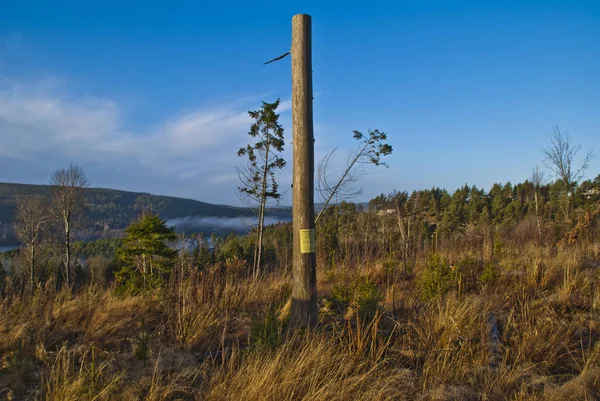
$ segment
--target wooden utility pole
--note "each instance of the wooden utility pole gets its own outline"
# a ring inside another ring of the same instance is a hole
[[[292,107],[293,129],[293,283],[291,313],[291,326],[295,328],[305,326],[314,326],[317,322],[316,262],[314,219],[314,150],[312,72],[311,37],[311,16],[299,13],[292,18]]]

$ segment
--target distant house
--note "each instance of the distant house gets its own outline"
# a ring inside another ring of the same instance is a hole
[[[592,197],[600,194],[600,189],[596,188],[592,188],[587,190],[582,195],[588,199]]]
[[[377,211],[377,214],[380,215],[387,215],[396,213],[396,209],[388,208],[390,209],[382,209]]]

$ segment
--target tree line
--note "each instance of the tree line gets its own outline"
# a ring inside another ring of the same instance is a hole
[[[339,175],[332,174],[332,151],[322,160],[318,173],[318,191],[325,204],[316,217],[317,256],[319,268],[326,268],[341,263],[359,264],[371,260],[382,260],[402,266],[404,275],[408,277],[417,257],[437,252],[441,248],[464,248],[465,244],[477,249],[493,249],[500,237],[524,236],[544,244],[555,243],[571,231],[576,220],[587,216],[590,223],[599,212],[600,196],[600,176],[581,182],[593,154],[587,153],[580,164],[574,164],[580,147],[566,134],[555,128],[548,146],[542,150],[547,167],[554,173],[551,180],[545,180],[537,167],[525,182],[495,184],[487,191],[467,184],[452,192],[437,187],[412,192],[396,191],[371,198],[366,209],[347,200],[361,193],[356,166],[368,164],[388,167],[382,158],[392,153],[386,134],[378,130],[362,133],[354,130],[353,137],[359,142],[356,152],[348,158]],[[19,269],[13,268],[12,276],[19,277],[24,287],[34,288],[39,280],[46,281],[50,278],[67,286],[87,280],[106,283],[114,280],[120,288],[132,292],[160,289],[169,281],[172,271],[181,258],[201,271],[217,268],[255,281],[275,270],[287,274],[292,270],[292,224],[279,224],[265,228],[265,211],[269,201],[278,201],[282,196],[277,181],[277,171],[287,165],[281,156],[285,144],[283,129],[278,120],[278,100],[273,103],[264,102],[261,109],[248,112],[253,121],[249,135],[257,141],[238,150],[238,155],[247,158],[247,165],[238,170],[241,184],[238,188],[241,199],[256,210],[257,223],[247,235],[212,236],[207,239],[204,234],[178,235],[161,217],[146,208],[140,209],[138,218],[125,229],[124,237],[87,242],[74,242],[73,231],[85,226],[82,216],[85,195],[89,182],[82,168],[75,164],[51,174],[49,196],[22,196],[17,199],[14,229],[23,247],[14,253]],[[588,235],[584,229],[572,235]],[[87,266],[82,266],[81,259],[88,259]]]

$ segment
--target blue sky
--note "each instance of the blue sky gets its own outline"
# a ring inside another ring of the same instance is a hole
[[[282,121],[291,140],[290,106],[291,87],[289,58],[263,67],[262,63],[290,49],[291,19],[295,13],[309,13],[313,19],[315,148],[317,160],[338,145],[339,163],[355,146],[351,130],[378,129],[387,132],[395,153],[387,159],[390,168],[366,168],[361,184],[364,189],[360,202],[393,190],[412,190],[438,186],[453,190],[465,183],[488,189],[495,182],[522,182],[536,165],[544,166],[540,150],[555,125],[568,132],[584,151],[600,148],[600,1],[400,1],[240,2],[64,1],[0,0],[0,181],[47,184],[51,171],[77,161],[86,171],[93,186],[133,190],[193,198],[214,203],[238,204],[236,167],[242,164],[235,151],[248,140],[249,121],[245,111],[258,108],[262,100],[283,99]],[[288,144],[289,167],[279,175],[283,188],[291,182],[291,150]],[[600,173],[599,158],[594,159],[586,176],[593,177]],[[289,193],[282,203],[290,204]]]

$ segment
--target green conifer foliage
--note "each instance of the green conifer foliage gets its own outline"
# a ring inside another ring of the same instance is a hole
[[[167,227],[165,222],[158,215],[148,214],[141,217],[140,220],[128,226],[122,244],[116,252],[116,257],[121,267],[116,274],[117,282],[128,292],[139,292],[161,287],[170,274],[178,251],[170,248],[169,243],[177,238],[173,227]]]

